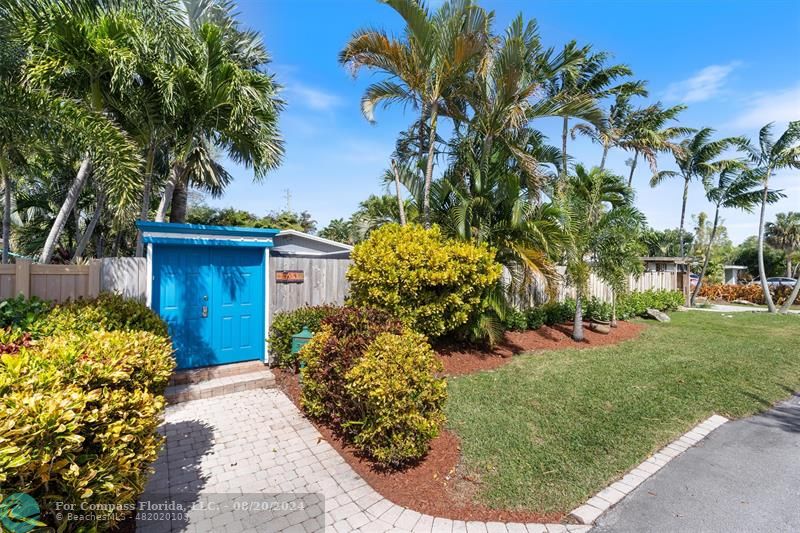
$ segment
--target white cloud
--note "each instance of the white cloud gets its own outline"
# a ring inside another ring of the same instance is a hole
[[[319,111],[325,111],[330,110],[340,105],[343,102],[339,96],[322,90],[298,83],[292,83],[287,86],[286,91],[294,96],[305,106],[311,109]],[[290,106],[292,102],[290,98],[289,102]]]
[[[665,98],[668,100],[679,101],[685,103],[702,102],[710,99],[719,94],[722,88],[732,71],[741,64],[738,62],[732,62],[725,65],[711,65],[704,68],[688,79],[672,83],[667,87]]]
[[[784,125],[793,120],[800,120],[800,83],[793,87],[769,93],[758,93],[753,95],[744,104],[745,110],[730,123],[731,127],[742,128],[759,128],[770,122],[775,122]],[[773,131],[777,134],[779,127]]]

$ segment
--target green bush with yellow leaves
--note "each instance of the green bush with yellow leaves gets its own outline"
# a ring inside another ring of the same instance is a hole
[[[466,324],[481,307],[486,294],[500,279],[501,267],[495,260],[494,252],[489,247],[444,238],[438,226],[427,230],[419,225],[405,225],[390,224],[373,231],[367,240],[357,245],[351,254],[353,263],[347,274],[353,304],[374,307],[388,311],[414,330],[433,338],[449,333]]]
[[[302,363],[302,406],[309,415],[327,422],[358,449],[382,465],[396,467],[412,462],[424,456],[430,442],[438,433],[444,421],[443,407],[446,400],[446,381],[437,375],[442,369],[441,364],[424,336],[409,329],[383,311],[365,308],[343,307],[341,312],[324,319],[319,330],[300,352]]]
[[[50,324],[48,315],[42,319],[43,329],[53,331],[50,335],[19,346],[18,351],[0,356],[0,484],[3,496],[16,492],[27,493],[36,500],[42,511],[42,521],[60,531],[105,530],[115,526],[112,519],[85,522],[58,520],[55,508],[58,501],[76,504],[133,504],[144,490],[151,464],[158,456],[162,439],[157,432],[164,408],[163,393],[175,364],[169,339],[165,336],[128,327],[131,323],[125,318],[95,322],[98,331],[88,331],[82,326],[99,315],[114,316],[116,310],[129,309],[147,317],[144,322],[159,332],[164,331],[144,312],[127,303],[120,305],[116,298],[56,307]],[[110,301],[115,309],[95,312]],[[79,309],[88,310],[84,317]]]

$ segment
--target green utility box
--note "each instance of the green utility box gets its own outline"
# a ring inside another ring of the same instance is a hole
[[[303,327],[302,331],[292,336],[292,340],[291,351],[292,354],[297,354],[308,341],[313,337],[313,332],[309,331],[307,327]]]

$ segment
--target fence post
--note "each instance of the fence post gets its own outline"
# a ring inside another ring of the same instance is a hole
[[[15,295],[21,295],[27,299],[30,295],[30,271],[31,261],[27,259],[17,258],[15,262]]]
[[[101,280],[101,270],[102,262],[98,259],[93,259],[89,264],[88,282],[87,285],[89,298],[94,298],[98,296],[100,292]]]

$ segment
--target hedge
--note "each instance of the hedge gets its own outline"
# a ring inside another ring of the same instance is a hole
[[[144,490],[151,464],[158,455],[162,440],[157,431],[164,409],[163,393],[175,363],[165,326],[156,315],[141,304],[107,294],[97,299],[46,308],[35,320],[11,322],[4,331],[5,340],[37,338],[30,342],[19,342],[0,357],[0,485],[5,491],[28,493],[41,507],[43,521],[60,531],[105,530],[115,526],[112,520],[82,522],[57,520],[55,510],[56,501],[75,504],[133,504]],[[21,323],[31,327],[31,332],[20,332]],[[10,305],[22,309],[25,305],[16,301]],[[32,309],[42,307],[35,301],[30,304]]]
[[[739,285],[717,284],[710,285],[704,284],[701,287],[698,295],[713,300],[725,301],[730,302],[737,300],[745,300],[755,304],[765,304],[764,294],[761,285],[757,283],[755,284]],[[786,286],[771,288],[770,291],[776,304],[782,305],[792,292],[792,287]]]

